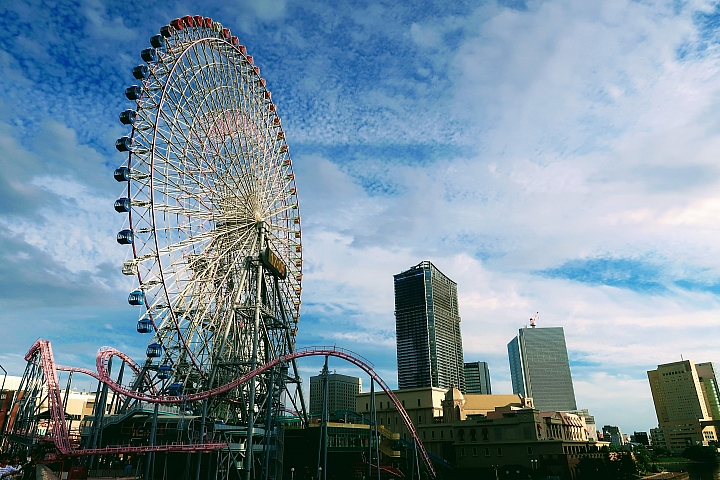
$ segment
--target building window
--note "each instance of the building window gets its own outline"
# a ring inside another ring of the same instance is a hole
[[[497,447],[497,454],[498,456],[502,456],[502,447]]]
[[[527,453],[528,455],[532,455],[533,453],[532,448],[533,447],[529,446],[527,448]]]
[[[454,435],[452,430],[450,430],[450,438],[453,439],[454,437]]]
[[[366,403],[366,410],[369,410],[369,405],[370,404]]]
[[[475,447],[473,447],[472,452],[473,452],[473,456],[477,456],[477,448]]]
[[[485,456],[488,457],[490,456],[490,451],[489,447],[485,447],[484,452]]]
[[[427,432],[423,431],[423,440],[427,439],[426,438],[426,433]]]
[[[421,405],[421,401],[418,397],[417,402],[417,406],[420,407]]]
[[[418,422],[419,424],[422,423],[422,416],[420,415],[418,415]]]
[[[397,426],[398,422],[398,418],[399,417],[395,416],[395,423]]]
[[[404,409],[405,406],[405,400],[402,400],[402,405]]]
[[[435,431],[432,431],[431,434],[431,438],[434,439],[435,437]]]
[[[440,431],[440,437],[441,439],[444,438],[444,431]]]
[[[463,448],[461,448],[461,456],[464,457],[465,455],[465,449]]]
[[[382,409],[383,407],[382,406],[382,402],[379,403],[380,407],[378,408]]]

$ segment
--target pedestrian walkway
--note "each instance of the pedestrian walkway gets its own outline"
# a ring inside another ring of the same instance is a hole
[[[57,476],[45,465],[36,465],[36,480],[59,480]]]

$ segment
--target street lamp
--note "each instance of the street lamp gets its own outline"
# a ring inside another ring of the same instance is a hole
[[[290,470],[291,476],[291,480],[295,479],[294,478],[294,472],[295,470],[293,466]]]
[[[498,480],[498,465],[492,465],[493,470],[494,468],[495,474],[495,480]]]

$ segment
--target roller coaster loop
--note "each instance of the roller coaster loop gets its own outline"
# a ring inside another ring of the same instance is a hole
[[[279,364],[284,364],[298,358],[314,356],[326,356],[340,358],[357,366],[379,385],[392,401],[416,444],[431,477],[435,478],[435,472],[430,459],[409,416],[400,402],[385,382],[375,371],[371,362],[359,355],[349,350],[333,346],[307,347],[277,358],[228,383],[209,390],[178,396],[171,396],[140,392],[129,389],[113,381],[108,372],[108,362],[114,355],[125,361],[135,373],[141,372],[136,364],[125,354],[111,347],[101,347],[96,358],[97,373],[87,369],[55,365],[50,342],[45,340],[37,340],[27,353],[25,360],[29,362],[37,355],[41,355],[43,372],[47,383],[50,400],[49,405],[55,429],[53,441],[60,452],[65,455],[83,455],[125,452],[129,448],[139,451],[203,451],[223,448],[225,444],[182,444],[151,447],[119,447],[100,449],[73,450],[70,445],[63,409],[60,400],[60,393],[56,370],[71,371],[87,374],[108,385],[110,389],[124,396],[149,403],[174,404],[203,400],[223,393],[233,389]]]

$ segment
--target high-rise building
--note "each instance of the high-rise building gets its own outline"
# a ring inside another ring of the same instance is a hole
[[[706,445],[717,440],[716,426],[711,426],[712,420],[719,420],[713,413],[713,409],[717,410],[717,394],[714,390],[717,383],[714,372],[714,366],[708,363],[697,365],[689,360],[660,365],[655,369],[647,372],[657,417],[667,448],[674,453],[680,453],[690,445]]]
[[[529,328],[521,328],[518,335],[508,344],[508,351],[511,374],[513,393],[533,398],[535,406],[539,411],[572,411],[577,409],[564,334],[563,327],[553,327],[537,328],[533,326]]]
[[[696,365],[696,369],[711,415],[713,419],[720,419],[720,390],[718,382],[718,371],[716,366],[713,362],[697,363]]]
[[[398,373],[398,384],[400,389],[431,387],[448,389],[454,386],[464,393],[465,389],[464,367],[457,294],[457,284],[442,273],[430,261],[424,261],[410,269],[394,276],[396,330]]]
[[[487,362],[470,362],[464,364],[464,370],[466,389],[466,393],[471,394],[491,394],[491,384],[489,370]]]
[[[333,373],[328,375],[328,412],[336,412],[345,410],[354,411],[356,407],[356,396],[362,392],[362,383],[360,378]],[[310,414],[317,415],[322,413],[323,388],[322,375],[310,376]]]

